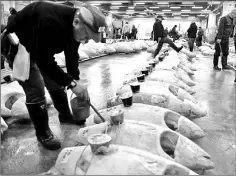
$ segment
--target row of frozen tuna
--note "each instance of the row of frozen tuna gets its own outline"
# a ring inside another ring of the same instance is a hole
[[[128,53],[139,52],[142,50],[146,50],[149,45],[153,45],[154,43],[151,41],[137,40],[131,41],[117,42],[110,44],[100,43],[96,43],[92,40],[89,40],[89,42],[85,44],[81,44],[79,48],[78,52],[80,56],[80,60],[85,60],[96,57],[104,55],[112,54],[117,53]],[[57,54],[55,56],[58,65],[63,66],[65,65],[65,59],[64,52]]]
[[[129,107],[124,107],[120,97],[125,93],[132,93],[129,84],[138,80],[128,78],[124,81],[123,86],[118,88],[115,96],[108,100],[107,104],[107,108],[99,111],[105,120],[105,122],[101,121],[97,114],[90,115],[86,122],[87,126],[78,131],[78,140],[83,146],[66,148],[61,151],[53,168],[44,174],[58,175],[62,174],[67,175],[88,175],[92,174],[133,175],[197,175],[196,172],[214,168],[214,164],[211,160],[210,155],[189,139],[197,139],[205,136],[203,130],[189,119],[202,117],[206,115],[206,111],[202,109],[192,95],[194,92],[189,86],[175,76],[176,69],[183,69],[177,65],[181,64],[193,72],[196,70],[191,64],[186,57],[180,56],[179,62],[173,62],[173,56],[177,57],[176,53],[170,51],[168,56],[163,61],[158,63],[158,57],[153,59],[157,64],[152,73],[146,77],[144,82],[140,83],[140,92],[132,94],[133,104]],[[94,155],[87,141],[89,135],[96,133],[106,133],[110,135],[112,139],[112,144],[106,151],[99,155]],[[112,125],[109,112],[121,109],[124,113],[124,122],[119,125]],[[138,68],[130,74],[135,78],[142,68]],[[177,68],[173,69],[168,67],[164,68],[167,64]],[[191,90],[191,94],[184,89]],[[167,59],[172,59],[172,63],[166,64],[171,61]],[[149,57],[148,62],[151,62]]]

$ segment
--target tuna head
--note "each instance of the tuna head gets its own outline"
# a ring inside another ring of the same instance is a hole
[[[183,89],[173,85],[171,85],[170,84],[169,89],[170,92],[181,100],[184,101],[184,99],[190,100],[191,101],[195,103],[197,103],[197,102],[192,95]]]
[[[199,104],[196,104],[190,101],[185,99],[184,102],[185,111],[186,110],[190,112],[187,113],[189,118],[192,119],[203,117],[207,115],[207,113],[205,109],[199,106]]]
[[[211,159],[210,155],[201,148],[196,144],[190,140],[183,136],[179,136],[178,141],[175,147],[174,156],[174,160],[179,163],[187,167],[192,170],[205,170],[212,169],[214,168],[214,164]]]
[[[197,125],[195,124],[191,121],[183,116],[181,116],[178,121],[178,129],[179,130],[175,131],[190,139],[198,139],[204,137],[205,135],[204,131]]]
[[[181,115],[171,111],[166,111],[165,114],[164,119],[167,126],[174,131],[177,132],[190,139],[197,139],[205,136],[205,135],[202,129],[191,121],[185,117]]]

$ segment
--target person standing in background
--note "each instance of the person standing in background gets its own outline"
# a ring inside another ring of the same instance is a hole
[[[173,25],[175,26],[171,29],[171,33],[173,36],[177,35],[177,29],[176,31],[177,25]]]
[[[122,32],[122,33],[124,37],[124,39],[129,39],[130,31],[130,29],[127,21],[123,27]]]
[[[131,31],[131,37],[134,39],[136,39],[137,31],[137,29],[134,24]]]
[[[169,32],[168,33],[168,28],[166,26],[166,29],[164,31],[166,38],[168,36]]]
[[[11,14],[8,18],[8,24],[9,22],[17,13],[16,9],[12,7],[10,7],[9,10],[10,14]]]
[[[191,22],[191,24],[188,30],[187,29],[188,37],[188,41],[189,49],[192,53],[193,52],[194,44],[196,37],[197,30],[197,26],[195,22]]]
[[[199,29],[197,33],[196,44],[198,47],[201,46],[202,46],[202,41],[204,34],[204,32],[202,28],[200,26]]]
[[[231,37],[232,39],[233,35],[234,27],[236,23],[236,8],[235,8],[227,15],[222,17],[220,20],[218,30],[218,31],[215,41],[216,39],[215,46],[215,51],[213,61],[213,67],[214,69],[219,71],[221,70],[218,66],[218,58],[222,52],[223,55],[221,59],[222,69],[230,69],[232,68],[227,65],[227,58],[229,54],[229,37]]]

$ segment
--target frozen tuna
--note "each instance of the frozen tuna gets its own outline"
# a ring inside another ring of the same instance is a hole
[[[109,112],[114,109],[121,110],[124,112],[124,119],[129,120],[133,120],[142,121],[153,124],[159,125],[163,127],[168,128],[183,135],[184,136],[190,139],[196,139],[204,137],[205,135],[202,129],[187,118],[168,109],[162,108],[155,106],[147,105],[145,104],[135,103],[130,107],[124,107],[123,105],[119,105],[112,108],[109,108],[101,110],[99,112],[109,123],[110,119]],[[102,120],[98,116],[95,112],[95,114],[90,115],[86,122],[86,124],[90,126],[96,124],[102,123]]]
[[[177,97],[173,96],[168,96],[161,94],[155,93],[157,94],[144,93],[140,92],[133,94],[133,95],[132,99],[133,103],[140,103],[147,104],[169,109],[184,116],[189,118],[190,119],[198,118],[206,116],[207,113],[205,109],[203,108],[198,104],[197,104],[185,99],[184,101],[179,100]],[[107,108],[109,108],[117,105],[122,104],[122,102],[119,96],[116,96],[109,99],[108,98],[107,104]]]
[[[47,172],[41,175],[199,175],[187,168],[175,162],[168,160],[164,158],[145,151],[125,146],[119,145],[110,145],[110,148],[100,148],[100,155],[93,154],[90,146],[83,146],[66,148],[62,150],[59,154],[55,165]]]
[[[153,72],[147,77],[146,76],[146,80],[154,81],[165,82],[179,87],[185,90],[191,94],[194,94],[195,92],[195,90],[187,85],[187,84],[180,80],[181,79],[176,78],[174,74],[175,72],[174,70],[170,71],[171,70],[156,70]]]
[[[197,102],[193,96],[189,93],[183,89],[180,88],[165,82],[151,81],[147,81],[143,82],[137,83],[139,82],[134,82],[131,84],[139,84],[140,86],[140,91],[138,92],[147,93],[152,93],[154,96],[156,93],[165,95],[166,96],[175,96],[181,100],[183,101],[186,99],[191,101],[195,103]],[[130,85],[127,84],[117,88],[116,95],[120,95],[123,93],[132,91]]]
[[[107,130],[107,134],[112,137],[112,143],[136,148],[142,150],[147,151],[165,158],[183,165],[193,170],[205,170],[214,168],[214,164],[211,160],[211,158],[208,153],[207,153],[201,148],[196,144],[187,138],[180,134],[170,130],[170,129],[148,123],[141,122],[130,120],[125,120],[122,124],[118,125],[113,125]]]

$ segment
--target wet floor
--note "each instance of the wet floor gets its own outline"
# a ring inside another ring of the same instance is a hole
[[[196,82],[195,90],[196,90],[195,98],[207,108],[208,116],[193,121],[206,132],[206,137],[195,141],[200,146],[211,155],[212,159],[215,164],[215,169],[206,172],[203,174],[216,175],[234,175],[236,171],[235,167],[236,163],[235,156],[235,128],[236,114],[235,110],[236,104],[236,85],[234,82],[234,75],[233,71],[228,71],[216,72],[212,70],[212,59],[209,57],[201,57],[194,62],[198,69],[192,79]],[[61,150],[55,151],[48,151],[41,147],[37,142],[32,124],[15,124],[10,126],[8,131],[3,135],[1,154],[1,174],[9,174],[13,175],[18,174],[38,174],[46,171],[54,165],[58,154]],[[106,100],[110,97],[115,95],[116,88],[123,81],[125,74],[129,72],[141,64],[151,54],[144,52],[134,54],[116,54],[84,62],[80,64],[81,78],[81,82],[89,87],[88,88],[92,104],[97,108],[101,109],[106,107]],[[62,142],[62,148],[77,145],[76,136],[79,127],[71,125],[60,125],[57,117],[57,113],[53,107],[49,108],[50,124],[52,130]]]

